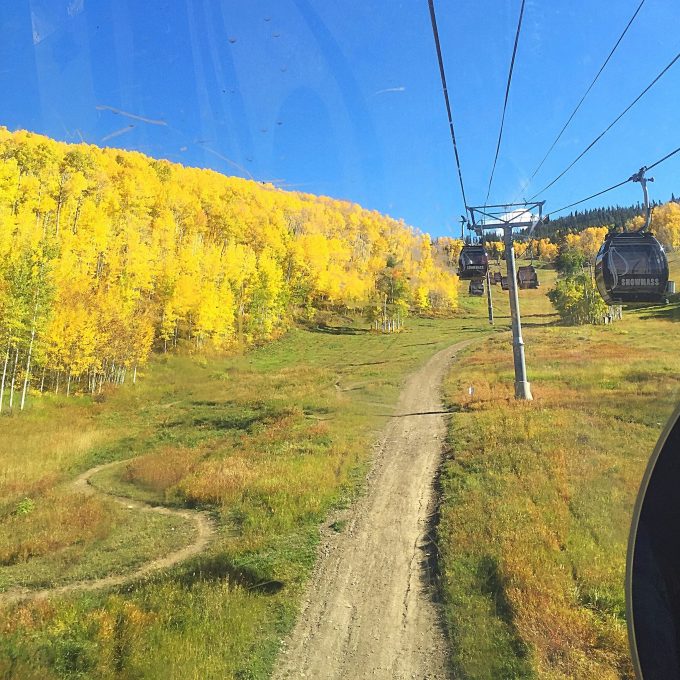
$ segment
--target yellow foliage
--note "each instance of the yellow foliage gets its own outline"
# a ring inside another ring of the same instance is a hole
[[[652,214],[651,230],[657,237],[664,247],[670,250],[674,250],[680,247],[680,205],[674,202],[670,202],[661,206],[655,208]]]
[[[17,385],[25,375],[40,375],[58,390],[60,375],[70,383],[73,377],[93,391],[105,380],[122,380],[127,370],[145,362],[154,344],[165,349],[182,341],[220,348],[273,338],[289,325],[297,312],[318,306],[343,308],[389,308],[403,318],[409,307],[419,311],[448,311],[456,307],[456,277],[451,265],[460,251],[460,242],[449,239],[442,259],[443,245],[399,221],[343,201],[291,192],[210,171],[155,160],[138,153],[86,145],[66,145],[29,132],[0,129],[0,305],[5,313],[0,321],[0,358],[13,357]]]
[[[556,259],[559,250],[558,245],[553,243],[547,238],[543,238],[534,241],[534,251],[537,257],[547,262],[552,262]]]
[[[593,262],[609,230],[607,227],[589,227],[578,233],[574,234],[567,234],[565,241],[568,247],[583,255],[587,260]]]

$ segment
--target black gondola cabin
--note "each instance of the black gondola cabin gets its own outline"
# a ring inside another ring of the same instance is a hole
[[[608,304],[623,303],[659,303],[665,300],[666,291],[669,273],[667,257],[661,244],[650,232],[624,232],[622,233],[611,233],[607,236],[596,257],[595,272],[597,287],[602,297]]]
[[[471,279],[469,285],[468,293],[472,296],[482,296],[484,293],[484,284],[483,279]]]
[[[488,255],[482,245],[465,245],[462,249],[459,258],[459,278],[464,279],[483,278],[488,270]]]
[[[526,266],[519,266],[517,273],[517,277],[518,287],[521,289],[534,289],[539,287],[539,282],[536,270],[531,264]]]

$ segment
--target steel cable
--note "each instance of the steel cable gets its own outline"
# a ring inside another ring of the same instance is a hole
[[[522,0],[517,28],[506,88],[503,108],[501,122],[495,155],[491,173],[489,180],[485,204],[488,203],[493,178],[499,154],[504,126],[504,123],[509,95],[515,60],[522,23],[525,4],[525,0]]]

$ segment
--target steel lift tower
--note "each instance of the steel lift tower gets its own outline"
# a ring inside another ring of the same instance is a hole
[[[520,236],[524,238],[530,237],[534,229],[542,221],[542,211],[545,201],[477,206],[467,206],[471,220],[468,227],[481,237],[485,231],[503,230],[512,325],[514,370],[515,376],[515,395],[516,399],[532,400],[530,384],[527,378],[524,345],[521,326],[521,319],[517,287],[516,270],[513,242],[513,229],[519,230],[524,229]]]

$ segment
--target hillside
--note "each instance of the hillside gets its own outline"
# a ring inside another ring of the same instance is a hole
[[[29,388],[97,392],[104,381],[121,382],[147,360],[150,351],[189,342],[196,347],[227,349],[266,341],[280,335],[297,318],[310,318],[317,309],[355,310],[371,318],[401,319],[409,312],[442,312],[456,308],[456,276],[439,264],[428,236],[401,222],[346,202],[291,192],[202,169],[189,168],[136,153],[84,144],[68,145],[29,132],[0,130],[0,360],[3,364],[0,410],[6,393],[11,407]]]

